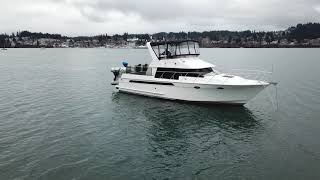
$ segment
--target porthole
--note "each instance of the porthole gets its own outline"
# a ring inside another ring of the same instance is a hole
[[[193,87],[196,89],[200,89],[200,87],[198,86]]]

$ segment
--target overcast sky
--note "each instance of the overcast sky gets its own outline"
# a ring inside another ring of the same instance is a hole
[[[151,33],[163,31],[167,32],[217,30],[281,30],[298,23],[315,22],[320,22],[320,0],[1,0],[0,13],[0,32],[15,32],[19,30],[27,30],[38,32],[60,33],[64,35],[92,35],[104,33],[112,34],[128,32],[131,33]]]

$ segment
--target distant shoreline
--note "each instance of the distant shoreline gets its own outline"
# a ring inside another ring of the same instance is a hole
[[[255,47],[237,46],[217,46],[213,47],[201,47],[199,48],[208,49],[213,49],[218,48],[229,49],[233,48],[238,49],[236,48],[255,49],[291,49],[296,48],[303,49],[310,48],[315,49],[320,48],[320,46],[279,46],[263,46]],[[139,48],[134,48],[128,47],[130,48],[118,47],[113,48],[103,47],[4,47],[7,49],[46,49],[141,49]]]
[[[257,32],[248,30],[246,31],[215,31],[193,32],[162,32],[151,34],[133,34],[125,33],[122,35],[116,34],[114,35],[102,34],[94,36],[87,36],[69,37],[58,34],[41,33],[25,31],[17,32],[10,35],[6,34],[0,34],[0,48],[42,48],[97,48],[101,47],[114,48],[145,48],[146,42],[155,41],[167,41],[184,40],[188,39],[198,41],[201,48],[320,48],[320,23],[308,23],[306,24],[299,24],[282,31]]]

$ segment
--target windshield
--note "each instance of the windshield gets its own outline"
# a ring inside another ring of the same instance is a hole
[[[151,45],[154,52],[160,60],[161,59],[165,59],[176,58],[182,56],[187,56],[194,55],[198,56],[200,54],[199,47],[199,43],[195,41],[182,41],[180,42],[174,42],[152,43]]]

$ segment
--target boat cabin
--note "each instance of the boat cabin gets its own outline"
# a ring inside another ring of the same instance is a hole
[[[198,56],[200,55],[199,44],[197,41],[191,40],[184,40],[182,41],[173,41],[155,42],[151,42],[150,44],[152,48],[153,51],[159,60],[164,59],[171,59],[184,57],[189,56]]]
[[[217,74],[218,72],[212,68],[215,66],[198,58],[200,54],[199,45],[198,41],[190,40],[184,40],[180,41],[172,41],[154,42],[146,43],[153,60],[150,64],[131,66],[125,66],[125,70],[124,73],[129,74],[142,75],[153,76],[154,78],[167,79],[179,80],[179,77],[194,77],[203,78],[205,75],[213,73]]]

